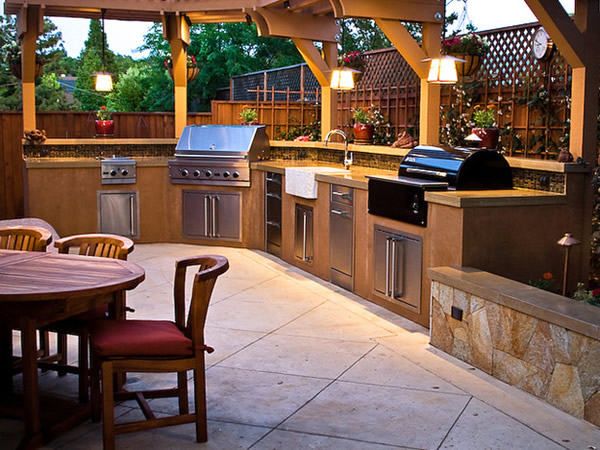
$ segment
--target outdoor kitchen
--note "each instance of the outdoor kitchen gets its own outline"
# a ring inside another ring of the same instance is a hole
[[[364,5],[354,0],[245,3],[167,2],[161,12],[139,0],[107,3],[51,0],[46,4],[5,0],[5,11],[17,15],[22,63],[22,112],[3,113],[6,165],[19,168],[0,182],[15,189],[13,204],[1,204],[5,230],[46,225],[44,246],[25,252],[1,237],[0,282],[7,317],[0,321],[0,357],[8,362],[0,372],[0,411],[23,422],[23,432],[0,420],[0,434],[23,447],[84,445],[101,437],[106,449],[140,446],[139,436],[152,439],[150,447],[180,447],[185,439],[222,448],[379,448],[517,448],[516,442],[536,448],[595,448],[600,442],[600,312],[593,251],[600,252],[597,117],[598,65],[596,32],[586,27],[600,17],[596,3],[578,0],[574,20],[557,4],[554,11],[538,0],[525,0],[541,22],[486,32],[490,44],[471,30],[466,36],[483,53],[461,55],[447,50],[463,38],[446,36],[446,6],[436,0]],[[173,112],[112,111],[54,113],[36,110],[35,43],[46,15],[96,19],[102,31],[102,70],[93,76],[106,75],[104,21],[140,19],[160,25],[169,56],[159,74],[173,89]],[[211,101],[211,112],[190,112],[189,94],[201,69],[188,51],[194,25],[237,22],[255,27],[259,37],[288,39],[307,64],[248,73],[229,80],[228,98]],[[390,49],[367,52],[344,51],[343,20],[374,16],[372,22],[390,42]],[[99,237],[122,246],[85,255],[86,243],[79,244],[79,256],[63,250],[65,239]],[[49,417],[46,394],[65,396],[55,417]],[[420,23],[418,44],[402,23]],[[167,373],[178,387],[166,389]],[[148,422],[137,421],[137,405]],[[450,79],[441,67],[451,61]],[[295,78],[301,80],[297,91],[289,87]],[[342,87],[345,71],[352,84]],[[236,89],[248,97],[234,100]],[[403,423],[401,432],[389,423]]]

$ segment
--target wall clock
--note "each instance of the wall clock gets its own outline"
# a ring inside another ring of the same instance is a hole
[[[534,34],[531,43],[532,53],[535,58],[539,60],[545,60],[549,58],[554,48],[554,44],[552,40],[548,34],[543,28],[539,28]]]

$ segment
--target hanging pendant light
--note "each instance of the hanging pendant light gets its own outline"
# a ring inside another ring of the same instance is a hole
[[[102,16],[101,20],[102,30],[102,71],[93,75],[96,77],[95,90],[103,92],[108,92],[113,90],[112,74],[106,72],[105,67],[105,48],[106,46],[105,39],[104,18],[106,9],[102,9]]]
[[[358,70],[342,67],[337,69],[333,70],[331,79],[330,88],[338,90],[351,90],[355,88],[354,79],[354,73],[361,73]]]
[[[465,62],[465,60],[447,55],[444,55],[437,58],[426,59],[422,61],[430,61],[430,67],[428,77],[428,82],[436,84],[455,84],[458,80],[456,65],[456,61]]]

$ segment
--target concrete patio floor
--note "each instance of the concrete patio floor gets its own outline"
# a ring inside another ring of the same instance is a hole
[[[600,449],[600,429],[568,415],[429,346],[427,330],[335,286],[314,277],[267,254],[251,250],[172,244],[139,244],[129,258],[146,269],[146,280],[128,295],[128,305],[137,310],[130,318],[172,318],[173,263],[177,258],[200,254],[220,254],[229,258],[231,269],[217,281],[208,316],[205,341],[216,349],[207,358],[207,383],[209,442],[196,444],[193,424],[117,436],[117,449],[155,449],[374,449],[404,448],[415,449]],[[43,447],[50,449],[102,449],[101,424],[86,422]],[[76,398],[77,381],[74,376],[58,378],[54,372],[40,373],[41,388]],[[24,430],[20,422],[0,418],[0,448],[15,448]],[[128,374],[131,385],[166,385],[174,378],[170,375]],[[152,400],[151,404],[159,414],[176,410],[176,400]],[[127,402],[118,406],[117,415],[124,419],[140,413]],[[74,345],[70,354],[76,358]]]

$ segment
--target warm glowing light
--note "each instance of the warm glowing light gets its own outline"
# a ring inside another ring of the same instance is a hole
[[[457,71],[455,61],[459,59],[447,56],[431,59],[430,70],[429,69],[428,81],[432,83],[441,84],[455,84],[458,80]]]
[[[342,90],[349,90],[354,89],[354,78],[353,74],[358,71],[351,69],[341,68],[333,71],[331,81],[330,87],[333,89]]]
[[[104,72],[100,72],[95,75],[96,79],[95,90],[98,91],[108,92],[113,90],[113,85],[112,78],[111,74]]]

